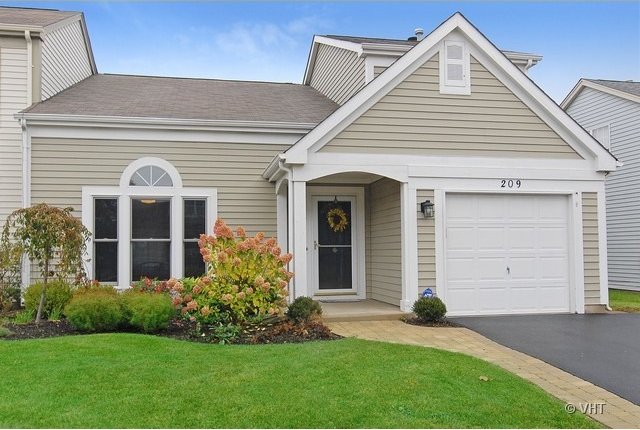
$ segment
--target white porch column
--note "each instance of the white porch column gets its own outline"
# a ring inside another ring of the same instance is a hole
[[[293,219],[291,220],[293,227],[292,237],[293,245],[292,252],[293,250],[294,292],[294,297],[309,296],[307,277],[307,231],[306,200],[306,182],[300,181],[293,181],[292,185],[293,193]]]
[[[277,219],[277,240],[278,244],[284,253],[289,251],[288,232],[288,183],[286,180],[276,185],[276,197]]]
[[[410,312],[414,302],[418,297],[418,263],[417,250],[418,246],[417,233],[417,199],[415,187],[411,187],[408,183],[401,183],[401,237],[402,245],[401,249],[402,263],[402,296],[400,305],[401,311]]]

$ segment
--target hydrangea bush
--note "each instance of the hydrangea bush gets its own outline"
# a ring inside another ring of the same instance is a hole
[[[162,293],[167,291],[172,298],[172,303],[185,318],[204,324],[226,323],[231,322],[240,324],[275,316],[283,315],[288,294],[288,284],[294,274],[287,270],[287,265],[292,259],[292,254],[283,254],[274,237],[267,240],[262,232],[249,237],[243,228],[239,227],[235,232],[221,220],[217,220],[214,227],[214,235],[201,235],[199,241],[200,252],[207,266],[206,276],[198,278],[188,278],[181,280],[171,279],[165,282],[142,280],[133,286],[143,291]]]

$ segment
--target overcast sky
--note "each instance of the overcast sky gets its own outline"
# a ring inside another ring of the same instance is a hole
[[[205,2],[182,3],[172,2],[25,2],[3,2],[8,5],[40,7],[84,11],[99,72],[295,82],[301,82],[313,34],[338,34],[394,38],[405,38],[412,35],[415,27],[423,27],[427,33],[456,11],[460,11],[501,49],[526,51],[542,55],[544,60],[530,70],[530,76],[557,101],[561,101],[580,77],[622,80],[640,80],[640,2],[537,2],[451,2],[255,2],[251,3]]]

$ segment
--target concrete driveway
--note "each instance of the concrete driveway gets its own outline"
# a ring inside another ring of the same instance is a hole
[[[589,315],[541,315],[451,318],[450,319],[503,345],[534,357],[610,391],[640,406],[640,314],[591,314]]]

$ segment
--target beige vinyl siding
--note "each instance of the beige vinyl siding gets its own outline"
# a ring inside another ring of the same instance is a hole
[[[332,46],[320,44],[311,78],[310,85],[317,90],[338,104],[342,105],[365,85],[365,73],[364,58],[358,57],[355,52]]]
[[[597,193],[594,192],[582,193],[583,238],[584,258],[584,273],[585,305],[601,304],[600,291],[599,252],[598,224]]]
[[[27,101],[27,56],[26,43],[18,39],[0,38],[0,228],[4,223],[7,216],[14,210],[22,207],[22,134],[20,125],[14,117],[16,113],[28,106]]]
[[[218,190],[218,216],[234,227],[242,224],[251,234],[261,231],[270,236],[276,236],[276,205],[274,185],[261,178],[262,172],[276,154],[286,149],[286,145],[194,142],[160,142],[105,140],[79,140],[32,138],[32,202],[45,202],[61,207],[72,206],[77,216],[81,213],[81,186],[118,186],[122,171],[133,161],[146,155],[162,158],[173,164],[181,175],[184,187],[212,187]]]
[[[429,200],[434,203],[434,190],[417,190],[417,222],[418,244],[418,282],[419,292],[421,293],[427,288],[431,288],[436,294],[435,257],[435,222],[434,218],[425,218],[420,209],[420,203]]]
[[[472,57],[471,64],[471,95],[441,95],[439,91],[439,74],[438,55],[429,60],[340,133],[321,150],[331,152],[395,154],[463,155],[553,158],[580,158],[578,154],[493,75]]]
[[[387,69],[387,67],[385,66],[374,66],[374,78],[378,77],[381,73]]]
[[[42,96],[43,100],[48,98],[84,79],[92,74],[91,64],[80,21],[77,21],[46,34],[42,46]]]
[[[400,200],[400,183],[387,178],[383,178],[371,184],[370,189],[370,244],[370,264],[371,298],[398,306],[401,299],[401,223]]]

